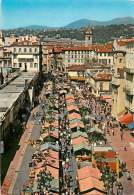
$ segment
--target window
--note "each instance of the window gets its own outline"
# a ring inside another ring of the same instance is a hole
[[[21,52],[21,48],[19,48],[19,52]]]
[[[37,63],[34,63],[34,68],[38,67],[37,66]]]
[[[111,59],[109,59],[109,65],[111,63]]]
[[[27,52],[27,50],[28,49],[24,48],[24,52]]]
[[[37,48],[35,48],[35,54],[37,52]]]
[[[32,68],[33,67],[33,63],[30,63],[30,67]]]
[[[19,68],[23,67],[22,66],[22,63],[19,63]]]
[[[122,59],[120,57],[119,62],[120,63],[122,63]]]
[[[14,48],[14,52],[16,52],[16,48]]]
[[[17,55],[14,55],[14,59],[18,58],[17,57]]]
[[[32,53],[32,48],[29,48],[29,52]]]

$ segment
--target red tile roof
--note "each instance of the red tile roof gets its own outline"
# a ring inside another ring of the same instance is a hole
[[[107,43],[109,44],[101,45],[93,45],[92,47],[95,51],[101,53],[99,52],[104,53],[109,53],[113,52],[113,44],[111,43]]]
[[[77,170],[78,180],[84,179],[89,177],[93,177],[97,179],[100,179],[101,178],[101,174],[99,169],[98,168],[94,168],[91,166],[86,166]]]
[[[48,155],[52,157],[52,158],[59,159],[59,152],[55,151],[51,149],[48,150]]]
[[[59,169],[54,168],[50,166],[47,166],[47,171],[51,171],[50,172],[55,179],[59,179]]]
[[[50,166],[58,169],[59,167],[59,160],[53,158],[49,156],[45,159],[47,160],[47,165],[49,165]]]
[[[79,111],[78,107],[74,105],[68,105],[67,108],[68,111],[70,111],[74,110]]]
[[[86,144],[87,143],[88,145],[88,138],[83,137],[79,136],[81,137],[77,137],[72,139],[72,143],[73,145],[84,144],[85,143]]]
[[[130,38],[132,39],[121,39],[117,41],[117,44],[120,46],[125,46],[130,43],[134,43],[134,38]]]
[[[93,177],[87,177],[87,178],[79,180],[79,184],[80,192],[85,192],[89,190],[91,191],[93,188],[93,190],[96,189],[101,190],[99,191],[105,192],[105,190],[103,182]]]
[[[92,46],[87,47],[83,46],[79,47],[78,45],[77,47],[73,47],[63,48],[63,51],[92,51],[93,50]]]
[[[68,115],[69,120],[76,119],[81,119],[81,115],[77,113],[74,112]]]

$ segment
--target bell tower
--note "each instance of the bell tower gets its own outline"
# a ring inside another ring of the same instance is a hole
[[[85,34],[85,46],[87,46],[92,45],[93,35],[92,28],[88,27],[87,29],[86,27]]]

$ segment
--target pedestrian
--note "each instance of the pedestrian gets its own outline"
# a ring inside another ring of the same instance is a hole
[[[115,133],[114,135],[114,130],[112,128],[112,134],[114,137]]]
[[[121,131],[121,140],[123,140],[123,131]]]
[[[127,151],[127,147],[125,145],[124,147],[124,151]]]

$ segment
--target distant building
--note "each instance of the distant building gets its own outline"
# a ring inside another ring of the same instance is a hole
[[[126,56],[125,73],[125,90],[126,100],[125,104],[126,108],[129,112],[133,114],[133,118],[134,116],[134,39],[132,40],[127,43],[126,50]]]
[[[1,60],[2,60],[1,67],[6,68],[11,68],[12,66],[12,50],[10,46],[4,46],[3,49],[2,55],[3,53]]]
[[[113,66],[114,62],[113,53],[113,44],[111,43],[106,43],[108,44],[101,45],[97,44],[99,45],[94,45],[91,47],[95,50],[97,57],[97,59],[100,64],[105,64]]]
[[[79,46],[75,47],[63,48],[64,54],[63,63],[65,67],[66,68],[73,65],[82,65],[92,61],[93,60],[97,61],[97,57],[96,53],[92,47],[91,46],[87,47],[84,46],[78,47]]]
[[[115,51],[114,54],[114,65],[113,69],[112,84],[112,115],[117,118],[120,116],[125,113],[125,94],[124,90],[125,84],[124,70],[125,64],[125,58],[126,52],[122,51]]]
[[[111,99],[111,89],[110,85],[111,87],[112,74],[108,72],[99,72],[97,73],[93,75],[92,74],[88,82],[89,84],[90,89],[92,93],[93,94],[97,97],[105,98],[106,97],[107,99]]]
[[[92,45],[93,41],[93,35],[92,28],[87,28],[85,32],[85,45],[86,47]]]
[[[22,70],[34,72],[38,72],[41,71],[42,65],[42,53],[41,46],[38,42],[32,43],[34,42],[24,41],[22,42],[14,43],[12,46],[12,68],[16,68]]]
[[[51,62],[52,58],[51,59],[53,52],[52,54],[53,48],[54,47],[50,46],[42,45],[42,70],[46,72],[50,72],[52,68],[52,66]]]

